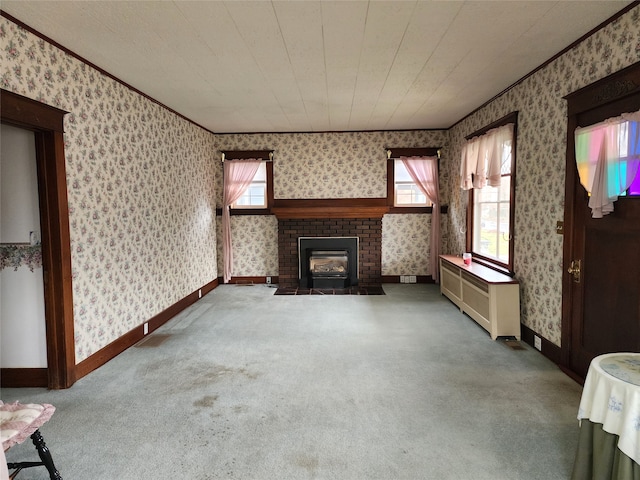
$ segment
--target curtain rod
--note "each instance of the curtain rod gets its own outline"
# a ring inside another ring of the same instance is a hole
[[[388,159],[395,159],[399,158],[403,156],[436,156],[440,159],[440,154],[442,147],[426,147],[404,148],[394,148],[384,147]],[[396,152],[394,156],[394,151]]]
[[[263,151],[221,151],[221,160],[224,164],[225,160],[231,161],[233,160],[254,159],[258,159],[262,161],[266,161],[270,162],[273,161],[274,152],[265,150]],[[228,158],[226,157],[230,154],[234,156]],[[268,154],[268,158],[265,158],[265,154]]]

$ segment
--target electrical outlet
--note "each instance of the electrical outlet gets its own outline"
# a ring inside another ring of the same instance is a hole
[[[146,335],[148,334],[148,323],[144,323],[143,328],[143,334]]]
[[[30,245],[33,246],[39,245],[41,242],[40,236],[40,232],[38,231],[32,231],[29,233],[29,237]]]
[[[535,335],[534,336],[534,346],[537,350],[541,351],[541,339],[539,336]]]
[[[416,280],[416,276],[409,276],[409,283],[416,283],[417,279]]]
[[[402,275],[400,277],[400,283],[406,283],[406,277]]]
[[[203,297],[202,296],[202,292],[200,288],[198,291],[199,298]]]
[[[268,276],[266,278],[266,284],[269,284],[267,285],[271,284],[271,278],[272,277]]]

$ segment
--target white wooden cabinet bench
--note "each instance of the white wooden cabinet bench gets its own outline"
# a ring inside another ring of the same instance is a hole
[[[521,340],[520,315],[519,286],[518,281],[506,275],[474,262],[467,266],[460,257],[449,255],[440,255],[440,285],[441,293],[447,297],[462,310],[488,331],[493,340],[500,336],[516,337]]]

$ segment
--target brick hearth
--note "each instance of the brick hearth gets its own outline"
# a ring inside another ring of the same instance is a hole
[[[281,288],[293,288],[298,287],[298,237],[359,237],[359,286],[366,287],[372,287],[381,286],[381,254],[382,222],[381,218],[320,218],[306,219],[278,219],[279,274],[279,284]]]

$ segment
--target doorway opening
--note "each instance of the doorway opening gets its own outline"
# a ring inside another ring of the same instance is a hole
[[[40,214],[44,292],[47,358],[47,387],[51,389],[69,388],[75,381],[75,363],[71,257],[63,130],[64,111],[7,91],[1,90],[1,123],[33,131],[35,135],[38,190]],[[2,386],[32,386],[28,382],[40,382],[36,379],[24,378],[19,369],[3,369],[1,373]]]

